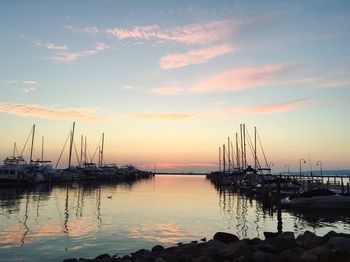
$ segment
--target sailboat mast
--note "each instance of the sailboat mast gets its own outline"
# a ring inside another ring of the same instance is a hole
[[[257,153],[256,138],[256,127],[254,127],[254,153],[255,167],[255,171],[257,168]]]
[[[87,137],[85,137],[84,152],[84,163],[86,163],[87,159]]]
[[[239,156],[238,141],[238,134],[236,131],[236,155],[237,161],[236,159],[237,164],[237,168],[240,169]]]
[[[104,147],[104,133],[102,133],[102,139],[101,152],[100,167],[104,166],[103,165],[103,161]]]
[[[219,172],[221,172],[221,147],[219,147]]]
[[[42,136],[42,144],[41,157],[41,161],[43,161],[44,155],[44,136]]]
[[[244,156],[243,141],[243,135],[242,130],[243,132],[242,124],[240,124],[240,138],[241,142],[240,140],[241,144],[241,167],[243,171],[244,168]]]
[[[231,159],[230,144],[230,138],[228,137],[227,151],[228,157],[227,155],[228,161],[228,173],[230,173],[231,169]]]
[[[83,135],[81,135],[81,140],[80,144],[81,142],[80,147],[80,165],[82,165],[83,157],[83,143],[84,143],[83,139]]]
[[[243,124],[243,132],[244,148],[244,168],[248,167],[247,166],[246,157],[246,137],[245,124]]]
[[[33,154],[34,139],[35,133],[35,124],[33,125],[32,134],[32,140],[31,144],[30,157],[30,163],[31,165]]]
[[[16,142],[14,142],[13,156],[14,157],[16,157]]]
[[[223,144],[222,148],[223,146],[223,172],[225,175],[226,166],[225,151],[225,144]]]
[[[74,121],[73,123],[73,127],[71,133],[70,143],[69,158],[68,168],[72,167],[71,166],[72,149],[73,147],[74,137],[75,123]]]

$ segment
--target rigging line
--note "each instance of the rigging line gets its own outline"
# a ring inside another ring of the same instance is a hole
[[[56,169],[59,163],[65,148],[68,141],[69,136],[70,138],[71,132],[72,131],[70,131],[67,137],[61,152],[59,156],[58,160],[55,166],[55,170]]]
[[[31,137],[33,130],[32,128],[28,136],[24,146],[21,152],[20,157],[24,156],[23,155],[23,153],[25,149],[30,137]]]
[[[102,141],[102,137],[101,137],[98,143],[93,155],[91,159],[91,163],[92,162],[95,156],[99,146],[100,146],[100,145]]]
[[[254,157],[255,157],[254,154],[254,149],[251,139],[249,135],[248,131],[247,129],[248,143],[249,147],[253,156]],[[257,161],[258,167],[261,168],[261,166],[258,159],[256,157]]]
[[[231,152],[231,156],[232,160],[231,158],[233,169],[235,168],[235,160],[234,160],[236,157],[233,147],[233,144],[231,140],[230,142]]]
[[[74,148],[77,160],[79,166],[81,166],[81,164],[79,158],[78,152],[76,146],[75,141],[73,141]]]
[[[266,166],[268,169],[268,165],[265,153],[263,148],[262,145],[258,131],[257,130],[257,134],[260,146],[263,154]]]

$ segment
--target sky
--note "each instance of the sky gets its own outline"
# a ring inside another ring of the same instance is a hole
[[[350,169],[350,1],[93,1],[15,1],[0,2],[0,124],[0,155],[2,159],[13,154],[14,142],[25,158],[29,158],[29,146],[24,146],[32,125],[36,124],[34,158],[40,158],[43,135],[45,158],[56,164],[62,149],[63,153],[59,166],[63,167],[67,164],[68,152],[63,147],[73,122],[76,122],[75,146],[80,152],[80,136],[87,137],[88,158],[92,157],[100,142],[102,133],[105,133],[104,162],[120,165],[129,163],[147,169],[186,171],[210,171],[218,168],[218,148],[227,142],[227,137],[234,138],[242,123],[246,124],[249,136],[253,138],[254,126],[258,131],[265,154],[274,171],[285,170],[288,165],[291,171],[299,171],[301,157],[307,161],[301,165],[303,170],[320,168],[317,162],[321,161],[324,169]],[[258,158],[262,157],[262,150],[258,148]],[[248,148],[248,160],[253,158]]]

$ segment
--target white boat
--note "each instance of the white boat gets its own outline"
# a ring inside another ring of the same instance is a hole
[[[308,191],[298,196],[300,197],[282,199],[281,203],[283,207],[290,208],[310,209],[308,208],[316,209],[327,209],[346,210],[350,211],[350,196],[348,196],[337,194],[329,190],[325,189],[320,189],[316,190]]]
[[[52,175],[53,177],[54,170],[52,166],[51,161],[35,160],[37,161],[32,161],[30,165],[29,164],[27,173],[28,181],[30,182],[37,183],[46,182],[50,182],[52,179]]]
[[[9,184],[18,184],[27,182],[26,169],[27,164],[25,160],[21,157],[8,157],[3,161],[3,165],[0,166],[0,185]]]

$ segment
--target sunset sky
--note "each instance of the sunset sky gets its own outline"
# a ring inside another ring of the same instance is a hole
[[[105,162],[120,164],[132,163],[140,167],[153,169],[154,164],[161,170],[213,170],[217,168],[218,147],[239,131],[239,124],[246,123],[251,138],[256,125],[263,144],[266,155],[274,170],[285,170],[287,163],[292,171],[299,171],[299,158],[306,158],[305,169],[318,169],[317,161],[322,161],[324,169],[350,169],[350,1],[94,1],[0,1],[0,41],[0,93],[0,159],[12,154],[14,141],[21,152],[33,124],[36,124],[35,156],[39,158],[41,151],[41,136],[45,137],[45,158],[56,163],[72,124],[76,121],[76,147],[80,148],[80,135],[87,136],[89,151],[93,154],[103,131],[105,135]],[[68,153],[64,153],[61,166],[66,165]],[[29,156],[27,147],[23,156]]]

